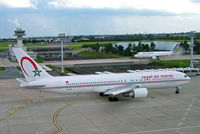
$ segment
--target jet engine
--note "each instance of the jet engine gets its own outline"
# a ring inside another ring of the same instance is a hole
[[[126,97],[139,98],[147,97],[148,93],[148,92],[147,88],[136,88],[131,91],[126,93],[123,93],[123,96]]]
[[[152,59],[157,60],[159,60],[159,57],[157,56],[152,56]]]

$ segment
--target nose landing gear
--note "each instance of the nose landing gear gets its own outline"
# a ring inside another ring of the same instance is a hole
[[[180,94],[180,87],[176,87],[175,95],[176,94]]]

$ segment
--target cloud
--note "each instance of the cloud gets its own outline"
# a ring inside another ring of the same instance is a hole
[[[37,8],[37,2],[38,4],[37,0],[0,0],[0,6],[1,6],[9,8]]]
[[[13,18],[15,19],[8,19],[8,21],[15,25],[15,26],[19,28],[20,26],[20,24],[17,18]]]
[[[200,0],[192,0],[190,1],[200,3]]]
[[[196,3],[191,0],[111,0],[48,0],[23,0],[22,4],[14,5],[17,3],[13,0],[11,3],[10,0],[6,1],[0,0],[0,37],[12,37],[14,31],[17,27],[21,27],[26,30],[27,36],[46,36],[50,35],[55,36],[59,33],[63,32],[70,35],[91,34],[115,34],[138,33],[151,33],[174,32],[180,32],[196,30],[200,29],[200,24],[199,26],[200,18],[200,4]],[[34,9],[35,6],[37,10]]]
[[[122,34],[131,33],[129,34],[138,33],[153,33],[176,32],[185,32],[194,30],[197,31],[200,27],[199,25],[200,19],[199,15],[191,15],[169,16],[159,16],[153,15],[155,16],[149,15],[150,16],[141,15],[119,14],[115,12],[115,14],[105,15],[101,14],[88,14],[86,13],[82,14],[78,11],[74,14],[69,13],[68,10],[64,12],[61,10],[56,10],[54,9],[50,11],[43,13],[36,10],[38,12],[26,12],[25,14],[21,12],[16,12],[20,9],[15,9],[5,20],[5,16],[0,16],[0,37],[12,37],[14,31],[19,24],[22,29],[26,30],[27,37],[34,36],[56,36],[61,32],[65,33],[69,35],[79,35],[84,34],[82,35],[101,34]],[[7,19],[11,17],[13,19]],[[87,12],[92,12],[91,10]]]
[[[196,4],[195,4],[190,0],[113,0],[115,1],[111,0],[53,0],[49,2],[48,3],[49,7],[58,8],[56,9],[63,8],[81,8],[85,9],[89,8],[96,9],[129,9],[148,10],[155,10],[159,11],[172,13],[181,14],[193,13],[200,14],[200,5]]]

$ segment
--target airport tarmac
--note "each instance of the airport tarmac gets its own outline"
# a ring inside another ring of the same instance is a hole
[[[148,97],[142,99],[120,98],[119,102],[109,102],[106,97],[99,97],[98,94],[72,94],[72,95],[41,92],[35,89],[23,89],[18,87],[18,84],[15,79],[0,79],[0,133],[5,134],[57,134],[55,133],[64,134],[139,134],[199,134],[200,130],[200,93],[199,86],[200,76],[197,77],[192,77],[192,81],[183,87],[179,95],[174,94],[175,89],[153,89],[149,91],[150,93]]]

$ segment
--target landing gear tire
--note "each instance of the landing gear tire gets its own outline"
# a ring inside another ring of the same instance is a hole
[[[180,87],[176,87],[175,95],[176,94],[180,94]]]
[[[118,101],[118,98],[116,97],[114,97],[114,101]]]
[[[110,97],[107,99],[111,102],[114,101],[118,101],[118,98],[116,97]]]
[[[99,96],[104,96],[104,93],[99,93]]]
[[[105,95],[102,91],[101,93],[100,91],[99,96],[104,97],[104,96],[108,96],[109,95]]]
[[[176,89],[175,94],[180,94],[180,92],[181,91],[177,90]]]

